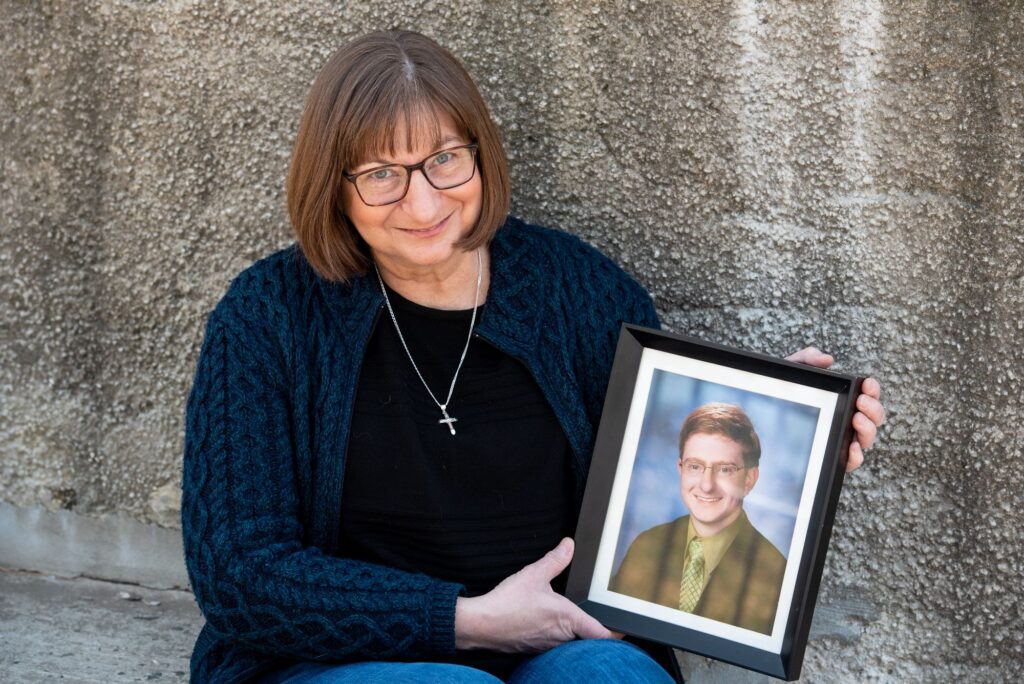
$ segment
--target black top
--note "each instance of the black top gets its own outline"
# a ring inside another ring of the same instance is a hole
[[[415,372],[385,308],[368,343],[357,388],[344,476],[339,547],[345,556],[465,584],[469,596],[484,594],[505,578],[538,559],[574,530],[569,446],[553,412],[525,365],[474,336],[447,409],[457,434],[438,422],[443,416]],[[472,310],[448,311],[427,308],[405,299],[389,288],[388,294],[409,350],[435,397],[444,402],[468,334]],[[459,652],[454,660],[505,676],[521,659],[482,652]],[[564,575],[555,587],[564,588]]]

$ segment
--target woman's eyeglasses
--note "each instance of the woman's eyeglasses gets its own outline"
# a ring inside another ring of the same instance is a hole
[[[435,153],[418,163],[410,165],[393,164],[375,167],[355,174],[343,174],[346,180],[354,184],[360,198],[367,206],[380,206],[398,202],[404,198],[409,188],[412,171],[421,170],[425,178],[432,187],[439,190],[454,188],[469,181],[475,174],[475,157],[478,147],[476,143],[449,148]]]

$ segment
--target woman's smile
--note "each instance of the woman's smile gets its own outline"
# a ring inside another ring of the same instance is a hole
[[[454,212],[454,211],[440,221],[432,226],[420,229],[410,228],[398,228],[402,231],[420,238],[432,237],[442,232],[448,224],[449,220]]]

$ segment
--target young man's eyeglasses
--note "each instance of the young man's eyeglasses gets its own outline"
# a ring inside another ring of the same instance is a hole
[[[690,477],[695,479],[703,477],[705,471],[711,469],[714,476],[720,478],[727,480],[735,479],[739,475],[740,471],[745,470],[747,466],[737,466],[733,464],[721,464],[707,465],[702,462],[691,459],[681,461],[682,472],[685,476]]]
[[[417,164],[408,165],[394,164],[379,166],[354,174],[343,174],[346,180],[354,184],[360,198],[367,206],[381,206],[397,202],[404,198],[409,188],[412,171],[421,170],[425,178],[432,187],[439,190],[450,189],[466,183],[475,175],[475,158],[478,144],[468,144],[442,150],[434,153]]]

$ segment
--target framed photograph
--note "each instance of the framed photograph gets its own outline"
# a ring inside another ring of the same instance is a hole
[[[852,435],[851,419],[862,379],[636,326],[622,326],[576,534],[576,549],[565,594],[609,628],[788,680],[798,679]]]

